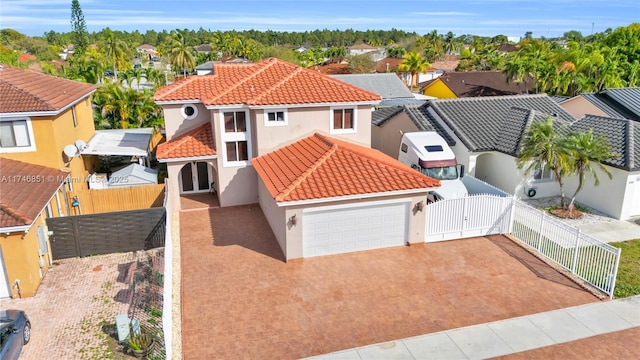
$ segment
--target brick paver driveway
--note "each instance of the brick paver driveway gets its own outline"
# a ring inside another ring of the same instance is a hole
[[[181,213],[183,349],[185,359],[289,359],[310,356],[375,343],[597,301],[599,300],[503,236],[485,237],[313,258],[286,262],[259,206],[254,205],[228,208],[185,212]]]

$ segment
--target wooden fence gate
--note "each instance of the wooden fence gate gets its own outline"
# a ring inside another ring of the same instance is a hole
[[[164,246],[166,213],[164,207],[148,209],[51,218],[46,219],[48,229],[51,233],[50,240],[53,260],[76,257],[150,249]]]

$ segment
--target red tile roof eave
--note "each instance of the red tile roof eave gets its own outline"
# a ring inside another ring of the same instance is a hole
[[[4,116],[31,116],[35,117],[42,116],[56,116],[66,111],[77,104],[89,97],[97,90],[94,89],[74,100],[68,104],[58,109],[47,110],[33,111],[8,112],[0,112]]]
[[[157,158],[158,162],[163,163],[171,163],[186,162],[200,160],[213,160],[218,158],[218,154],[213,155],[198,156],[190,157],[175,157]]]
[[[37,214],[37,216],[32,220],[30,224],[16,226],[0,227],[0,233],[6,233],[28,231],[35,223],[38,218],[42,215],[45,210],[47,205],[49,205],[58,192],[65,184],[65,182],[61,182],[59,186],[55,190],[44,205]],[[62,171],[68,175],[64,178],[67,178],[70,176],[70,172]]]
[[[280,200],[274,199],[279,207],[290,206],[294,206],[308,204],[326,203],[340,201],[350,200],[367,199],[398,195],[424,194],[426,196],[428,192],[438,187],[433,187],[431,188],[420,188],[399,190],[380,192],[374,192],[361,194],[347,195],[332,197],[316,198],[300,200]]]

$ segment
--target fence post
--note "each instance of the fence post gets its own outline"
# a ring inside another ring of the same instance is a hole
[[[621,253],[621,249],[617,247],[617,251],[615,265],[613,274],[613,278],[609,291],[609,299],[613,299],[616,281],[619,264],[620,257]]]
[[[541,252],[541,246],[543,235],[544,226],[545,220],[545,215],[544,211],[541,211],[541,222],[539,232],[539,237],[538,241],[537,250],[539,252]]]
[[[515,215],[516,204],[516,200],[515,197],[510,197],[512,198],[507,198],[511,200],[510,207],[510,211],[508,226],[508,233],[511,234],[513,233],[513,226]]]
[[[579,228],[577,228],[576,235],[576,243],[574,253],[573,261],[571,269],[571,273],[574,274],[576,273],[576,268],[578,257],[580,238],[580,236],[581,232]]]

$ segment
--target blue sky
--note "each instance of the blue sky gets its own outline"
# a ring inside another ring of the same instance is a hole
[[[577,30],[586,35],[596,32],[640,22],[640,0],[634,0],[452,0],[336,0],[154,0],[79,0],[89,31],[98,31],[106,27],[116,30],[139,31],[183,28],[212,30],[243,30],[247,29],[285,31],[301,31],[319,29],[375,29],[387,30],[393,28],[424,34],[434,29],[441,33],[451,31],[456,34],[523,36],[525,32],[531,31],[535,37],[542,36],[551,37],[560,36],[566,31]],[[40,36],[51,29],[61,33],[71,31],[70,18],[70,0],[0,0],[0,28],[11,28],[31,36]]]

